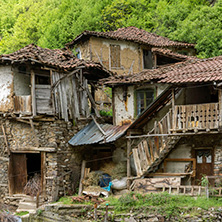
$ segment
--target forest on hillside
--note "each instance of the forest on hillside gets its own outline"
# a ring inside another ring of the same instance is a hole
[[[199,57],[204,58],[215,56],[222,55],[222,0],[210,2],[207,0],[104,0],[100,1],[96,0],[1,0],[0,9],[0,54],[12,52],[30,43],[34,43],[42,47],[53,48],[60,48],[64,47],[65,43],[69,42],[84,30],[99,31],[106,31],[115,30],[120,27],[135,26],[156,34],[168,37],[173,40],[183,41],[191,43],[196,43],[197,52]]]

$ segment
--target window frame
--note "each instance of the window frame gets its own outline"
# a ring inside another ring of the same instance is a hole
[[[144,88],[140,89],[135,89],[134,94],[134,115],[135,117],[139,115],[153,102],[156,98],[156,89],[154,88]],[[142,112],[141,109],[139,113],[138,109],[138,100],[137,96],[139,92],[140,93],[143,92],[144,96],[143,101],[144,99],[144,109]],[[153,98],[152,102],[147,105],[146,102],[147,101],[146,97],[146,93],[152,91],[153,93]]]
[[[142,48],[142,58],[143,70],[151,69],[155,66],[154,62],[155,64],[153,57],[153,51],[152,53],[151,49]],[[150,68],[145,67],[144,56],[144,51],[150,51],[151,55],[151,59],[152,63]]]

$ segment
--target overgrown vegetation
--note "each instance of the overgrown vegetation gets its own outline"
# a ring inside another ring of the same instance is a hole
[[[55,48],[59,48],[64,47],[64,44],[70,41],[84,30],[86,29],[94,31],[105,31],[114,30],[121,27],[134,26],[168,37],[174,40],[178,40],[197,44],[196,48],[200,57],[210,57],[222,54],[222,43],[221,39],[222,35],[222,0],[217,0],[214,5],[210,5],[209,1],[205,0],[176,0],[172,1],[166,0],[105,0],[101,1],[91,0],[12,0],[2,0],[0,6],[0,54],[14,51],[28,44],[33,43],[37,44],[42,47]]]
[[[222,198],[211,198],[207,199],[206,197],[193,197],[181,195],[171,195],[167,193],[161,193],[143,194],[131,192],[121,196],[119,199],[112,196],[106,199],[106,202],[102,204],[104,205],[109,202],[109,206],[112,206],[112,210],[114,210],[114,214],[117,215],[123,213],[127,213],[132,212],[136,214],[140,213],[149,214],[158,214],[166,217],[167,218],[175,217],[179,218],[189,214],[191,217],[200,214],[204,210],[208,210],[213,207],[216,210],[222,207]],[[63,197],[58,201],[64,204],[73,204],[71,197]],[[89,202],[84,202],[87,204],[94,204]]]

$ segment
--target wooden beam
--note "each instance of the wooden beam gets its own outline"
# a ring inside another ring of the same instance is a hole
[[[131,177],[131,171],[130,160],[131,146],[131,140],[129,139],[127,139],[127,180],[128,178],[127,183],[127,188],[129,189],[131,184],[130,183],[129,177]]]
[[[104,141],[106,137],[106,133],[105,132],[97,122],[94,116],[92,114],[91,116],[94,122],[100,131],[103,135],[104,137]]]
[[[84,178],[84,174],[86,165],[86,161],[84,160],[82,161],[81,174],[79,186],[79,190],[78,195],[81,196],[82,194],[83,189],[83,185],[82,182]]]
[[[176,90],[172,89],[172,97],[171,101],[172,105],[172,126],[174,130],[176,128],[175,123],[176,125],[175,120],[175,114],[176,116],[175,111],[175,91]]]
[[[218,130],[216,131],[202,131],[202,132],[200,131],[196,133],[179,133],[163,134],[151,134],[136,136],[126,136],[125,138],[135,139],[138,138],[145,138],[159,136],[190,136],[195,135],[210,134],[217,134],[219,133]]]
[[[32,103],[32,115],[35,116],[36,116],[37,112],[36,114],[36,103],[35,88],[35,74],[33,70],[31,70],[31,89]]]

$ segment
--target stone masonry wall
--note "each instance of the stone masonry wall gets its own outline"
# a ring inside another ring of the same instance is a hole
[[[57,120],[50,122],[35,122],[34,129],[27,123],[23,123],[13,120],[0,119],[0,124],[4,123],[6,131],[7,139],[10,149],[17,152],[21,151],[23,152],[38,148],[44,152],[45,148],[54,148],[54,151],[50,152],[45,152],[45,199],[47,201],[55,200],[58,196],[62,196],[65,193],[74,193],[78,183],[79,183],[79,179],[81,164],[81,153],[77,150],[69,145],[68,142],[77,132],[87,124],[87,121],[78,122],[75,126],[70,122],[66,122],[62,120]],[[2,150],[6,151],[6,146],[3,138],[0,138],[0,189],[0,201],[2,201],[5,196],[9,196],[8,183],[8,171],[9,159],[6,152],[3,153]]]

